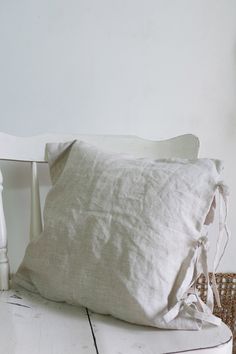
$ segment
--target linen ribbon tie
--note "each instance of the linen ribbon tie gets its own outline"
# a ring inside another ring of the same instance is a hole
[[[164,316],[164,320],[168,323],[178,316],[180,312],[187,314],[201,322],[207,322],[216,325],[220,325],[221,319],[213,315],[214,299],[213,292],[218,306],[221,307],[220,299],[215,277],[215,273],[225,252],[229,238],[229,231],[226,224],[227,212],[228,214],[227,205],[228,188],[221,182],[216,185],[216,191],[218,188],[219,194],[219,230],[213,267],[212,284],[210,286],[207,257],[208,253],[208,244],[209,246],[207,235],[200,238],[196,243],[192,251],[192,255],[189,263],[186,267],[186,272],[183,280],[177,292],[176,297],[177,300],[175,304]],[[206,279],[207,287],[207,295],[206,304],[200,299],[196,285],[197,280],[201,273],[203,273]],[[226,236],[226,240],[222,251],[220,255],[220,248],[223,238],[224,232]],[[223,214],[222,201],[224,202],[224,212]]]

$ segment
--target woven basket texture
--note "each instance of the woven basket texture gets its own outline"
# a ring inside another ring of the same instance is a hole
[[[218,307],[215,303],[214,310],[214,314],[222,319],[223,322],[228,325],[232,332],[234,336],[234,349],[233,354],[236,354],[236,327],[235,329],[236,321],[236,273],[216,273],[215,276],[218,289],[220,297],[222,307]],[[207,289],[207,283],[204,275],[201,275],[197,282],[197,288],[201,297],[203,301],[206,301]],[[212,273],[209,273],[210,283],[212,279]]]

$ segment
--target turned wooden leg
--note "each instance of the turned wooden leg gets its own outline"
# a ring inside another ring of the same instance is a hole
[[[3,207],[2,196],[3,184],[3,180],[1,170],[0,173],[0,290],[8,290],[9,288],[9,263],[7,253],[7,236],[5,219]]]

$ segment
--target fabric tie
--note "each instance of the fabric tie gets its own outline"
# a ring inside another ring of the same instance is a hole
[[[213,292],[218,306],[221,307],[220,298],[216,282],[215,273],[225,252],[229,238],[229,231],[226,224],[227,213],[228,211],[227,204],[228,188],[221,182],[216,185],[216,191],[218,188],[219,194],[219,230],[213,267],[212,285],[210,285],[208,266],[207,258],[208,252],[208,239],[207,235],[200,238],[196,243],[192,251],[189,264],[186,268],[186,272],[182,282],[176,294],[176,298],[177,300],[174,306],[164,315],[164,319],[167,323],[171,321],[179,315],[180,311],[182,311],[201,322],[207,322],[216,325],[220,325],[221,319],[213,315],[214,299]],[[207,288],[207,293],[206,304],[201,300],[196,287],[197,280],[201,274],[202,272],[206,278]],[[223,238],[225,232],[226,240],[222,251],[220,254],[220,248]],[[224,203],[224,208],[225,212],[223,212],[222,200]]]
[[[224,255],[230,236],[226,221],[228,212],[228,203],[227,198],[229,194],[229,192],[228,187],[221,182],[217,185],[217,186],[219,193],[219,232],[217,242],[215,255],[214,260],[212,278],[212,287],[218,307],[221,307],[221,304],[219,295],[216,282],[215,274],[222,259]],[[226,236],[226,238],[222,252],[220,253],[220,247],[223,240],[224,232]]]

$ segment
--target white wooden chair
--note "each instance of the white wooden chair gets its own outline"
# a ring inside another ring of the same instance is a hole
[[[108,316],[104,316],[93,313],[82,307],[76,307],[61,303],[52,302],[19,288],[9,290],[9,268],[7,252],[7,236],[1,195],[3,182],[0,171],[0,291],[0,353],[9,354],[92,354],[158,354],[163,353],[226,354],[232,353],[232,333],[224,323],[219,327],[205,327],[200,331],[171,331],[132,325]],[[47,142],[66,141],[77,139],[83,140],[115,152],[127,152],[137,156],[143,156],[155,158],[168,157],[197,158],[200,143],[194,135],[186,135],[163,141],[150,141],[131,136],[108,136],[46,135],[26,138],[14,137],[0,132],[0,159],[31,162],[32,168],[31,207],[31,220],[30,237],[34,239],[42,230],[42,225],[38,178],[37,173],[37,163],[45,163],[44,149]]]

